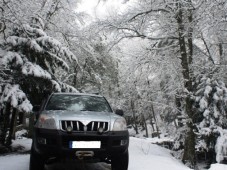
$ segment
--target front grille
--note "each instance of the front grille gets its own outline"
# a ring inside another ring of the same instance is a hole
[[[108,129],[108,122],[99,122],[94,121],[90,122],[87,126],[87,131],[98,131],[98,130],[100,127],[104,129],[104,131],[107,131]]]
[[[66,131],[67,127],[71,126],[73,129],[73,131],[83,131],[84,130],[84,126],[83,123],[82,123],[79,121],[72,121],[65,120],[61,121],[61,129],[64,131]]]
[[[91,122],[86,125],[85,126],[82,122],[78,121],[68,121],[65,120],[61,121],[61,129],[64,131],[68,130],[67,129],[67,127],[72,127],[74,133],[75,132],[82,132],[86,131],[89,132],[98,131],[99,128],[103,128],[104,132],[108,131],[108,122],[91,121]]]

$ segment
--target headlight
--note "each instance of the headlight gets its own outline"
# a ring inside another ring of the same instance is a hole
[[[113,131],[123,131],[127,130],[126,122],[124,118],[119,118],[115,120],[113,127]]]
[[[56,124],[54,119],[53,118],[46,115],[40,115],[40,116],[37,122],[36,127],[40,128],[49,129],[56,129]]]

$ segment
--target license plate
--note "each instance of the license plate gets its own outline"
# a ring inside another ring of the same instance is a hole
[[[70,141],[69,143],[69,147],[72,148],[101,148],[101,142],[99,141]]]

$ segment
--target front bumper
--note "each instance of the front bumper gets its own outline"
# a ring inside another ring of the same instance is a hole
[[[51,130],[34,128],[34,132],[33,145],[33,149],[38,153],[46,158],[56,157],[61,158],[75,158],[75,155],[76,151],[93,151],[94,153],[94,158],[106,159],[104,158],[109,157],[125,152],[128,148],[129,142],[129,136],[128,131],[112,132],[108,132],[101,134],[96,133],[98,132],[84,132],[68,133],[58,130]],[[101,141],[101,148],[97,149],[92,148],[86,149],[74,149],[70,148],[70,142],[73,141]]]

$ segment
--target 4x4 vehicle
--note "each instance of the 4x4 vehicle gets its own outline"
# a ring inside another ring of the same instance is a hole
[[[90,94],[74,93],[53,93],[43,104],[38,112],[38,117],[34,127],[34,134],[30,158],[30,170],[44,170],[44,165],[52,160],[77,160],[91,160],[95,162],[110,162],[112,170],[127,170],[129,157],[128,154],[129,136],[125,120],[122,116],[124,111],[118,110],[114,113],[107,101],[103,96]]]

